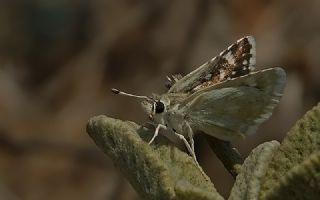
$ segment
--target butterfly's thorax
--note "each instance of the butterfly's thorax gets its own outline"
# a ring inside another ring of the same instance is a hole
[[[160,99],[165,105],[165,112],[158,114],[154,116],[154,121],[158,123],[160,123],[167,126],[168,128],[172,129],[177,132],[182,133],[182,123],[184,119],[185,115],[184,109],[185,110],[186,110],[184,105],[180,103],[189,96],[188,94],[184,93],[166,93],[168,94],[163,94]]]
[[[167,126],[173,130],[173,131],[178,132],[182,134],[183,133],[182,128],[182,123],[184,119],[184,113],[179,110],[171,109],[164,115],[164,120]]]

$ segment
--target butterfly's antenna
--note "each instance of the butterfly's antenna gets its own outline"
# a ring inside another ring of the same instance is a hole
[[[127,93],[114,88],[111,89],[111,90],[113,93],[125,96],[128,96],[138,98],[145,99],[153,102],[155,100],[150,97],[146,96],[141,96]]]

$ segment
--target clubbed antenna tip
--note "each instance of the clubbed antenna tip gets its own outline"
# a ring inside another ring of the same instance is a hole
[[[115,94],[119,94],[120,92],[120,91],[114,88],[112,88],[111,91]]]
[[[114,88],[112,88],[111,91],[115,94],[117,94],[125,96],[133,97],[143,99],[145,99],[153,102],[154,100],[152,98],[145,96],[141,96],[127,93]]]

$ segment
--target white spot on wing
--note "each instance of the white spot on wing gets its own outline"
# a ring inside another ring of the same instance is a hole
[[[231,51],[229,51],[224,57],[227,61],[229,64],[234,65],[235,64],[235,60],[234,56],[233,56]]]
[[[221,80],[224,79],[225,75],[226,75],[224,70],[220,70],[219,73],[220,71],[220,76],[219,77]]]
[[[246,37],[248,40],[250,45],[252,46],[250,50],[250,54],[253,56],[250,58],[249,65],[252,66],[256,64],[256,44],[255,40],[252,36],[248,36]]]

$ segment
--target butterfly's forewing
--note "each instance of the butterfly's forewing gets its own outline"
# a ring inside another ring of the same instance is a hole
[[[271,68],[246,75],[241,77],[212,86],[191,95],[182,103],[183,107],[188,108],[184,112],[186,115],[186,119],[195,129],[224,140],[230,140],[238,136],[244,136],[255,132],[256,129],[259,125],[270,117],[274,108],[278,103],[283,93],[286,76],[284,70],[280,68]]]
[[[214,58],[190,73],[184,77],[180,79],[169,89],[168,93],[193,93],[204,88],[211,86],[231,78],[242,76],[247,74],[254,69],[256,52],[255,45],[255,41],[252,36],[248,36],[238,40],[238,41],[230,46]]]

